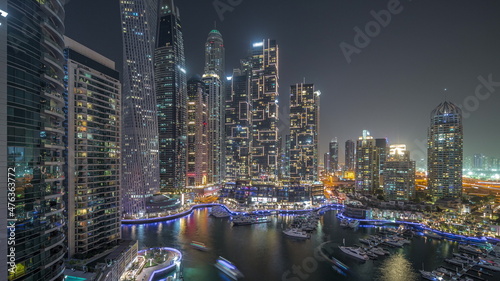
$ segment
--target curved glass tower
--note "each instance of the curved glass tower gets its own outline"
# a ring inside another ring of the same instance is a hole
[[[428,186],[434,199],[445,198],[460,198],[462,193],[462,174],[463,152],[463,137],[462,114],[461,109],[451,102],[445,101],[437,106],[431,113],[431,122],[428,134]]]
[[[124,214],[130,216],[142,216],[146,211],[146,198],[159,191],[158,124],[156,114],[156,97],[155,93],[153,56],[157,21],[157,0],[130,0],[120,2],[122,25],[122,29],[124,65],[123,75],[122,146],[122,161],[123,165],[122,176],[122,204]]]
[[[0,80],[0,96],[7,96],[7,103],[0,103],[0,112],[7,112],[6,124],[4,118],[0,119],[0,127],[7,128],[7,166],[9,173],[9,183],[15,183],[15,190],[9,192],[8,217],[8,224],[15,227],[13,244],[9,243],[9,253],[13,252],[15,256],[15,264],[8,264],[8,272],[2,270],[0,280],[62,280],[64,267],[63,258],[66,252],[64,225],[64,203],[63,199],[65,174],[63,170],[66,147],[64,122],[67,106],[63,83],[64,73],[64,14],[63,1],[57,0],[8,0],[6,9],[8,16],[0,27],[2,35],[7,29],[7,40],[1,40],[3,45],[7,42],[6,66],[7,70],[7,86],[5,90]]]

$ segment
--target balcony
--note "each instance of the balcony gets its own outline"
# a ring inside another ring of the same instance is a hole
[[[63,119],[65,118],[65,115],[61,108],[53,106],[45,105],[47,106],[43,106],[44,113],[46,113],[60,118]]]

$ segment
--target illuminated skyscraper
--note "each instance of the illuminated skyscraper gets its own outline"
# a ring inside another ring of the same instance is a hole
[[[252,179],[258,179],[268,181],[273,181],[277,179],[278,169],[278,99],[279,95],[278,90],[279,69],[278,68],[279,50],[275,40],[267,39],[252,45],[250,60],[251,70],[251,82],[250,93],[252,110],[251,111],[251,123],[252,121],[251,133],[252,137],[250,166]]]
[[[226,181],[235,181],[241,179],[250,179],[250,172],[249,163],[250,159],[251,121],[251,103],[249,93],[249,76],[247,72],[235,69],[231,81],[231,90],[229,96],[226,97],[225,108],[225,147]]]
[[[379,150],[374,139],[367,130],[363,130],[363,135],[358,139],[356,149],[356,190],[368,194],[373,194],[377,188],[379,188],[380,175],[379,174],[380,170],[379,159]]]
[[[428,186],[434,198],[460,198],[462,194],[463,137],[462,114],[461,109],[451,102],[445,101],[437,106],[431,113],[431,122],[428,134]]]
[[[63,5],[65,1],[53,0],[40,1],[30,0],[9,0],[0,2],[0,93],[0,135],[1,157],[0,166],[2,170],[0,200],[0,219],[2,230],[0,237],[0,280],[63,280],[64,263],[63,259],[67,251],[64,232],[65,222],[63,197],[66,187],[64,183],[66,176],[64,170],[65,160],[64,155],[67,151],[66,134],[64,125],[67,106],[64,85],[64,21],[65,11]],[[7,263],[7,256],[12,264]]]
[[[121,86],[114,62],[78,43],[65,36],[67,60],[67,70],[68,112],[67,121],[68,135],[67,178],[68,188],[67,193],[68,257],[83,259],[92,257],[117,244],[121,236],[120,182],[121,178],[120,156],[121,102]]]
[[[314,90],[314,84],[296,84],[291,86],[290,109],[290,181],[318,181],[318,156],[319,118],[319,100],[320,92]]]
[[[164,192],[186,187],[187,147],[187,99],[186,76],[183,40],[179,11],[172,0],[160,0],[158,31],[154,56],[155,82],[157,105],[159,144],[160,174],[160,190]]]
[[[146,207],[146,198],[159,191],[158,124],[157,119],[153,57],[155,44],[157,20],[157,10],[158,4],[156,0],[129,0],[120,2],[123,45],[123,109],[122,148],[123,174],[122,186],[123,212],[130,215],[145,213]]]
[[[329,146],[330,164],[330,168],[329,172],[332,173],[334,173],[338,168],[338,151],[339,151],[338,147],[338,143],[337,138],[335,138],[330,141]]]
[[[355,143],[351,140],[347,140],[345,144],[345,169],[349,171],[354,171],[355,169],[356,164],[355,149]]]
[[[225,50],[222,35],[218,30],[214,29],[210,31],[205,44],[205,63],[203,80],[206,85],[206,91],[208,94],[208,124],[209,160],[208,165],[209,177],[208,179],[209,183],[219,183],[224,179],[225,163],[224,149],[225,129],[224,115],[225,89]]]
[[[406,149],[406,145],[402,144],[395,145],[390,145],[390,151],[386,160],[383,174],[384,182],[384,192],[385,200],[405,200],[407,201],[411,199],[415,196],[415,161],[410,161],[410,153]]]
[[[205,89],[205,85],[199,76],[190,79],[187,83],[188,103],[187,112],[187,132],[188,142],[187,149],[188,153],[187,164],[187,186],[197,186],[207,183],[208,175],[208,150],[209,144],[207,139],[208,125],[208,116],[207,103],[208,97]]]

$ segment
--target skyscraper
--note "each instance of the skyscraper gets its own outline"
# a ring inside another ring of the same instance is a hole
[[[379,182],[380,177],[379,172],[380,172],[379,159],[380,153],[375,140],[367,130],[363,130],[363,135],[358,138],[356,149],[356,190],[368,194],[373,194],[380,184]]]
[[[354,171],[355,169],[356,164],[355,149],[355,145],[354,141],[351,140],[347,140],[345,144],[345,169],[349,171]]]
[[[223,110],[224,91],[222,82],[219,76],[213,71],[204,74],[202,80],[205,85],[205,90],[208,95],[207,106],[208,104],[208,132],[207,130],[209,150],[208,161],[209,183],[220,183],[223,178],[222,176],[224,159],[223,155],[224,147],[223,149],[225,135],[223,133],[223,128],[222,124],[224,115]]]
[[[67,179],[68,189],[67,193],[68,237],[68,256],[82,259],[91,257],[109,247],[116,244],[121,236],[120,184],[121,176],[120,158],[121,100],[121,86],[114,62],[65,36],[67,64],[67,76],[66,81],[68,96],[67,126],[68,130]]]
[[[225,159],[224,152],[225,124],[224,120],[225,82],[225,50],[222,35],[218,30],[214,29],[210,31],[205,44],[205,63],[203,80],[206,85],[206,90],[208,94],[208,131],[209,153],[209,160],[208,164],[209,178],[209,183],[220,183],[224,178],[224,167]]]
[[[158,128],[159,138],[160,180],[160,190],[164,192],[186,187],[187,145],[187,99],[186,76],[183,40],[179,11],[172,0],[160,0],[158,31],[154,56],[155,82],[157,105]]]
[[[146,198],[159,191],[158,124],[157,120],[154,71],[153,59],[157,25],[157,10],[158,6],[156,0],[131,0],[127,1],[120,1],[123,47],[123,108],[122,149],[123,173],[122,188],[123,208],[124,214],[135,215],[146,212]]]
[[[460,198],[462,193],[463,137],[462,114],[461,109],[451,102],[445,101],[437,106],[431,113],[431,122],[428,134],[428,186],[434,198]]]
[[[273,181],[277,179],[278,157],[278,99],[279,95],[278,90],[279,66],[279,50],[275,40],[267,39],[252,45],[250,61],[251,69],[251,82],[250,93],[252,105],[251,116],[252,126],[251,131],[252,137],[250,169],[252,179],[258,179],[268,181]]]
[[[187,163],[187,186],[196,186],[206,184],[208,179],[208,168],[209,144],[207,139],[208,135],[208,112],[207,108],[208,98],[207,94],[205,90],[205,85],[199,76],[197,77],[192,77],[187,83],[188,102],[187,115],[187,138],[187,150],[188,154]]]
[[[329,172],[333,174],[338,168],[338,143],[337,138],[335,138],[330,141],[329,146],[330,164],[330,168]]]
[[[328,152],[324,153],[324,167],[323,165],[325,176],[328,172],[329,174],[330,168],[330,164],[331,166],[330,161],[331,161],[330,154],[331,153]]]
[[[389,142],[387,138],[377,138],[376,140],[375,138],[376,147],[378,148],[379,158],[378,156],[379,162],[379,186],[383,186],[383,178],[384,174],[385,164],[389,151]]]
[[[7,0],[0,3],[0,85],[0,143],[3,147],[0,154],[6,161],[0,161],[5,176],[1,178],[3,191],[0,196],[2,231],[0,238],[0,280],[63,280],[64,263],[63,258],[66,253],[64,229],[65,224],[63,199],[65,188],[64,182],[65,176],[64,169],[66,148],[64,127],[66,104],[63,78],[65,74],[64,67],[64,1]],[[7,218],[8,227],[4,224]],[[6,238],[14,237],[13,241]]]
[[[390,151],[386,160],[383,175],[384,180],[383,184],[384,188],[384,195],[386,200],[405,200],[407,201],[411,199],[415,196],[415,161],[410,161],[410,153],[406,149],[406,145],[402,144],[398,144],[394,145],[390,145]]]
[[[249,94],[249,75],[247,72],[235,69],[231,81],[231,90],[229,96],[226,97],[225,108],[225,147],[226,181],[235,181],[239,179],[250,179],[250,168],[249,163],[250,159],[251,127],[251,102]]]
[[[319,104],[320,92],[314,90],[314,84],[299,84],[291,85],[290,107],[290,181],[318,181],[318,148],[319,126]]]

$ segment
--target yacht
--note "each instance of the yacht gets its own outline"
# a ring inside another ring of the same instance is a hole
[[[392,247],[401,247],[405,244],[402,242],[397,240],[391,239],[385,239],[383,243]]]
[[[242,273],[238,270],[236,266],[226,259],[222,257],[219,257],[214,266],[230,277],[234,280],[244,277]]]
[[[425,270],[420,270],[421,276],[425,279],[434,281],[443,280],[443,278],[439,275],[434,272],[424,271]]]
[[[483,253],[479,248],[469,245],[459,245],[458,250],[466,252],[479,255]]]
[[[353,220],[351,221],[350,221],[348,225],[350,226],[348,227],[355,228],[358,226],[359,226],[359,221],[357,220]]]
[[[500,271],[500,264],[499,264],[495,262],[481,259],[479,265],[481,267],[492,270],[493,271]]]
[[[426,231],[425,230],[424,235],[430,238],[439,239],[443,238],[442,236],[434,232],[430,231]]]
[[[291,229],[284,230],[283,233],[288,236],[298,238],[308,239],[310,238],[310,234],[308,234],[299,229],[295,228],[289,228]]]
[[[348,227],[349,225],[349,223],[347,219],[342,219],[340,223],[340,226],[343,227]]]
[[[369,259],[369,258],[360,248],[348,247],[344,246],[340,246],[338,247],[342,250],[341,251],[352,257],[365,261]]]
[[[192,241],[190,244],[193,248],[203,251],[208,251],[208,249],[204,243],[196,241]]]

